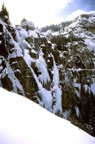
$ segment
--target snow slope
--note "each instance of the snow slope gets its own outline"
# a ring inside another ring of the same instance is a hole
[[[52,114],[38,105],[31,101],[23,97],[16,94],[11,93],[1,88],[0,89],[0,144],[95,144],[95,138],[89,135],[83,131],[74,126],[69,122],[58,117]]]

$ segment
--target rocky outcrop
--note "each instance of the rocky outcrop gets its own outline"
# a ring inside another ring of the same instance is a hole
[[[25,27],[18,26],[14,28],[8,25],[1,21],[0,22],[0,82],[0,86],[8,90],[13,92],[18,93],[30,99],[39,104],[48,110],[59,116],[69,120],[74,124],[78,126],[86,131],[91,135],[95,136],[95,91],[95,40],[94,29],[95,17],[94,13],[89,15],[81,15],[64,27],[64,32],[62,28],[55,36],[52,32],[50,37],[46,34],[40,33],[40,31],[36,29],[27,29],[27,31]]]

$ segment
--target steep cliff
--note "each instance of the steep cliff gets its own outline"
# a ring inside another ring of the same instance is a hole
[[[0,20],[0,86],[8,90],[22,95],[32,100],[48,110],[59,116],[69,120],[73,123],[86,131],[95,137],[95,25],[95,12],[85,15],[81,15],[67,25],[63,29],[60,23],[60,30],[54,32],[48,31],[44,33],[40,30],[35,28],[32,22],[25,21],[25,23],[21,22],[21,26],[12,27]]]

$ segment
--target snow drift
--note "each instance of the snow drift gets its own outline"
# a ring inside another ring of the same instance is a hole
[[[74,126],[69,122],[58,117],[52,114],[38,105],[28,99],[13,93],[11,93],[1,88],[0,89],[0,144],[54,144],[83,144],[95,144],[95,138],[89,135],[83,131],[78,128]]]

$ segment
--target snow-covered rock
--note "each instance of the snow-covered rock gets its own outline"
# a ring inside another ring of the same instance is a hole
[[[33,22],[30,22],[28,21],[24,18],[21,22],[21,26],[27,30],[34,30],[35,28],[35,26]]]
[[[12,92],[14,92],[24,96],[37,103],[48,110],[61,117],[70,120],[74,124],[81,128],[90,134],[95,136],[95,13],[93,12],[87,14],[82,14],[72,21],[68,22],[64,22],[56,26],[52,25],[48,31],[43,33],[41,30],[34,28],[34,24],[25,20],[22,21],[21,26],[17,26],[14,28],[0,20],[0,86]]]

